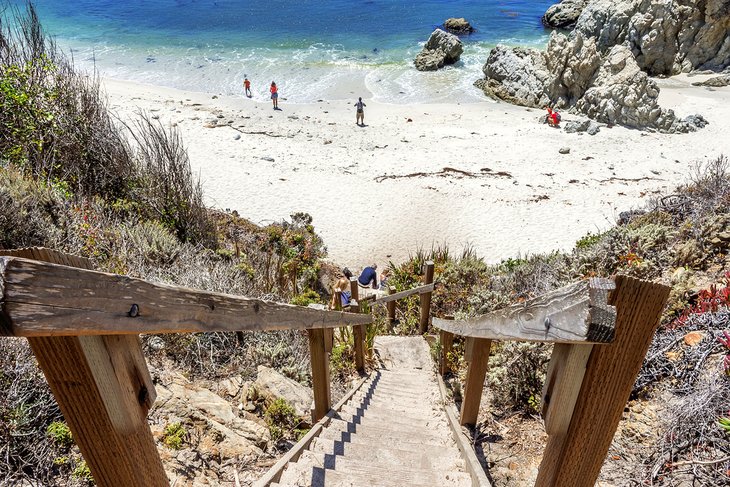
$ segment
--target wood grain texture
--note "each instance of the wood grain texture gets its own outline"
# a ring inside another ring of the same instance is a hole
[[[387,312],[388,318],[388,331],[392,333],[395,323],[396,317],[396,301],[391,301],[386,303]],[[396,286],[388,286],[388,295],[391,296],[396,294]]]
[[[388,304],[395,301],[418,294],[421,295],[425,293],[431,293],[434,289],[434,285],[430,283],[410,289],[399,292],[395,292],[379,298],[375,299],[374,304]]]
[[[584,378],[567,432],[550,435],[535,485],[539,487],[589,487],[595,484],[637,375],[641,367],[670,291],[669,287],[623,276],[616,278],[616,289],[612,294],[612,303],[616,308],[615,340],[612,344],[594,345],[587,364]]]
[[[325,334],[323,329],[311,329],[308,330],[312,376],[312,382],[314,401],[314,408],[312,412],[313,421],[316,422],[325,416],[330,409],[331,405],[329,361],[329,355],[326,350],[325,343]]]
[[[332,328],[354,324],[372,323],[372,316],[314,309],[242,297],[153,283],[133,278],[15,257],[0,257],[0,279],[4,291],[0,308],[5,317],[3,333],[18,336],[46,336],[235,331],[251,331]],[[129,316],[134,304],[138,307],[137,317]]]
[[[155,398],[155,390],[144,359],[138,336],[45,337],[29,338],[29,343],[47,380],[78,446],[98,486],[104,487],[169,486],[168,481],[147,422],[147,414]],[[17,255],[91,268],[91,262],[46,249],[33,248],[14,251]]]
[[[355,364],[356,370],[362,375],[365,371],[365,342],[366,332],[365,325],[355,325],[353,328],[353,338],[354,344]],[[359,303],[355,303],[349,310],[353,313],[360,313],[361,311]]]
[[[558,434],[567,432],[584,376],[588,359],[593,348],[593,344],[569,344],[559,343],[554,346],[544,385],[542,397],[542,413],[545,425],[545,429],[548,434]]]
[[[427,292],[419,295],[420,305],[420,314],[419,329],[422,334],[427,331],[430,317],[430,308],[432,292]],[[434,271],[435,267],[433,261],[428,261],[424,264],[425,270],[423,279],[424,281],[424,285],[432,285],[434,278]]]
[[[468,337],[466,343],[465,357],[468,362],[467,373],[464,386],[464,392],[462,402],[460,420],[461,425],[475,425],[477,421],[486,374],[491,345],[491,340],[480,338]]]
[[[615,309],[605,302],[608,291],[614,287],[613,283],[607,280],[581,281],[546,294],[475,318],[464,320],[447,320],[434,318],[433,323],[436,328],[458,335],[491,339],[564,343],[607,343],[613,340],[615,321]],[[598,291],[590,291],[594,287],[600,287]]]

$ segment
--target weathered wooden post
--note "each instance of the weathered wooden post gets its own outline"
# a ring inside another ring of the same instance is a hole
[[[439,373],[443,376],[451,372],[451,369],[449,361],[449,357],[452,353],[453,349],[453,344],[454,336],[452,333],[442,330],[441,329],[440,334],[441,353],[439,367]]]
[[[388,318],[388,331],[392,332],[394,327],[395,321],[396,305],[396,301],[392,301],[387,303],[386,303]],[[388,295],[395,294],[396,290],[396,286],[388,286]]]
[[[365,340],[366,332],[365,325],[355,325],[353,328],[353,334],[355,353],[355,363],[357,371],[362,374],[365,373]],[[362,310],[360,308],[358,282],[356,277],[351,277],[350,280],[352,301],[351,302],[350,311],[354,313],[358,313]]]
[[[491,340],[482,338],[467,337],[465,349],[465,358],[468,363],[467,375],[465,380],[460,419],[460,425],[475,425],[477,421],[482,393],[486,375],[491,345]]]
[[[105,487],[134,487],[138,486],[165,487],[169,484],[147,421],[147,414],[155,399],[156,393],[143,356],[138,336],[134,335],[60,336],[27,338],[31,347],[97,485]],[[42,248],[0,251],[0,255],[10,255],[73,267],[92,269],[91,262],[85,259]]]
[[[331,407],[330,379],[329,368],[329,354],[327,350],[325,329],[310,329],[308,332],[312,373],[312,383],[314,399],[314,408],[312,412],[312,417],[314,423],[327,414]]]
[[[420,303],[420,325],[419,329],[421,334],[425,333],[428,327],[430,312],[431,297],[432,293],[428,292],[419,295]],[[433,283],[434,275],[434,261],[427,261],[425,264],[425,271],[423,279],[424,284],[429,284]]]
[[[535,486],[540,487],[589,487],[595,484],[636,378],[641,367],[670,291],[669,287],[620,275],[616,280],[616,288],[609,303],[616,306],[615,340],[611,343],[594,345],[589,349],[563,347],[556,352],[563,356],[555,368],[563,367],[568,376],[560,388],[576,395],[574,404],[564,405],[568,400],[552,397],[549,409],[562,406],[570,408],[572,414],[569,418],[558,412],[546,423],[549,437]],[[584,371],[580,365],[589,351]],[[574,382],[582,375],[579,388]],[[556,389],[557,383],[545,387]]]

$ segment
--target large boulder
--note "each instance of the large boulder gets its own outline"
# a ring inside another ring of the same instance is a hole
[[[471,34],[474,30],[468,21],[464,18],[448,18],[444,23],[444,29],[452,33],[459,34]]]
[[[542,17],[542,21],[545,26],[552,28],[568,28],[573,26],[577,21],[584,8],[588,5],[589,0],[562,0],[561,2],[550,7]]]
[[[534,49],[518,48],[509,48],[503,45],[497,45],[491,52],[483,68],[485,78],[474,84],[488,95],[514,104],[531,107],[543,106],[549,102],[545,92],[545,88],[549,80],[545,57],[541,52]]]
[[[700,69],[721,70],[730,65],[730,0],[591,0],[577,20],[575,31],[587,38],[595,38],[600,51],[607,52],[617,45],[624,45],[631,50],[640,68],[651,75],[670,75]]]
[[[457,36],[444,31],[440,29],[436,29],[430,36],[423,49],[416,57],[414,62],[416,67],[419,71],[432,71],[440,68],[447,64],[452,64],[458,61],[463,51],[463,45]]]
[[[257,369],[257,378],[254,384],[257,394],[271,401],[282,398],[293,407],[297,415],[304,418],[309,417],[313,398],[311,389],[281,374],[275,370],[266,366],[260,365]]]

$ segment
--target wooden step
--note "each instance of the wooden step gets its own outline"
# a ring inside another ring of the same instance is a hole
[[[389,424],[385,424],[378,426],[371,425],[363,426],[347,422],[341,420],[333,419],[328,427],[320,435],[320,437],[342,441],[350,441],[351,437],[356,436],[363,438],[380,439],[383,444],[388,444],[393,445],[402,439],[422,441],[433,444],[444,445],[448,445],[453,444],[453,440],[450,435],[441,434],[429,431],[425,431],[421,428]]]
[[[371,459],[373,463],[379,465],[404,466],[408,468],[431,469],[438,469],[446,467],[450,470],[463,470],[464,462],[457,448],[444,448],[443,446],[420,443],[405,444],[401,442],[396,448],[384,447],[380,445],[375,446],[371,444],[343,442],[321,438],[315,438],[310,447],[311,452],[335,455],[346,458],[364,458]]]
[[[323,485],[332,486],[364,486],[397,487],[406,486],[431,487],[435,486],[452,487],[471,486],[471,478],[467,473],[456,471],[435,471],[428,469],[415,469],[403,467],[393,468],[384,468],[370,464],[368,459],[354,459],[336,458],[332,455],[318,454],[306,450],[296,463],[290,463],[282,475],[279,483],[284,484],[315,486]]]
[[[370,406],[366,408],[356,408],[346,405],[341,410],[338,414],[339,419],[346,421],[364,425],[366,424],[381,425],[393,423],[418,428],[434,429],[441,428],[448,428],[447,418],[437,410],[427,411],[421,412],[417,411],[399,412],[386,407]]]

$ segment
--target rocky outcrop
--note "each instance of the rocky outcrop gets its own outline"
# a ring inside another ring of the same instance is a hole
[[[279,398],[283,399],[293,407],[297,415],[305,418],[310,416],[310,409],[313,401],[313,397],[311,389],[281,374],[275,370],[265,366],[259,365],[257,371],[257,378],[254,384],[257,394],[263,397],[270,402]]]
[[[271,437],[268,428],[261,424],[258,419],[241,412],[220,396],[207,389],[195,385],[179,374],[169,374],[156,385],[157,398],[151,413],[154,423],[152,427],[153,434],[159,441],[169,446],[159,448],[169,478],[186,478],[193,484],[221,478],[225,473],[222,465],[234,465],[245,457],[254,458],[270,447]],[[180,443],[171,448],[165,440],[166,428],[179,423]]]
[[[652,129],[664,132],[684,132],[699,128],[690,121],[679,120],[671,110],[662,109],[658,104],[659,87],[640,69],[631,51],[625,46],[615,46],[605,54],[601,52],[594,38],[584,38],[579,32],[569,38],[555,31],[551,36],[546,51],[498,46],[492,51],[483,69],[486,78],[476,83],[486,94],[515,104],[540,108],[548,104],[563,109],[572,109],[602,123],[622,125],[635,128]]]
[[[632,52],[640,69],[652,75],[670,75],[700,69],[721,70],[730,65],[730,0],[592,0],[583,11],[576,23],[574,33],[585,38],[594,38],[600,51],[605,53],[617,45],[623,45]]]
[[[692,83],[693,86],[718,87],[724,87],[730,85],[730,74],[725,75],[717,76],[708,79],[704,81]]]
[[[414,62],[416,67],[419,71],[433,71],[442,67],[447,64],[452,64],[458,61],[463,51],[463,47],[461,42],[457,36],[444,31],[440,29],[436,29],[431,35],[421,52],[416,57]]]
[[[562,0],[561,2],[550,7],[542,17],[542,21],[545,26],[552,28],[568,28],[575,25],[580,15],[590,0]]]
[[[462,35],[469,34],[475,31],[468,21],[464,18],[448,18],[444,23],[444,29],[452,33]]]

